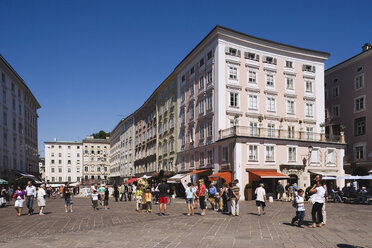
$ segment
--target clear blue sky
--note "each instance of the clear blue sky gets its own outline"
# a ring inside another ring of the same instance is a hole
[[[360,52],[364,42],[372,42],[372,1],[201,1],[91,1],[28,1],[0,0],[0,52],[24,79],[42,106],[39,112],[39,151],[44,149],[43,142],[51,140],[55,137],[60,140],[80,140],[86,136],[101,129],[110,132],[121,118],[131,113],[140,106],[160,83],[201,39],[217,24],[259,37],[310,49],[325,51],[331,53],[331,58],[325,63],[327,68],[340,62]]]

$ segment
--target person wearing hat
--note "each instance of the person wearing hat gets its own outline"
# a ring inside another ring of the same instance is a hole
[[[42,184],[40,188],[37,193],[37,202],[40,209],[39,215],[44,215],[43,211],[46,205],[46,201],[45,199],[46,193],[45,188],[45,184]]]

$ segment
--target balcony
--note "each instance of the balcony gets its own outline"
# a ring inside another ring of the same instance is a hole
[[[286,129],[270,129],[258,127],[236,126],[219,131],[219,139],[223,139],[231,137],[240,136],[262,138],[275,139],[294,140],[298,140],[316,142],[328,142],[345,143],[344,135],[330,135],[323,133],[306,132],[306,130],[294,131],[290,131]]]

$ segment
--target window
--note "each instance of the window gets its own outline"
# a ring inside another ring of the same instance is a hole
[[[266,110],[269,112],[276,112],[276,101],[275,97],[267,97],[266,100]]]
[[[237,74],[237,67],[231,66],[229,66],[229,79],[233,79],[236,80],[238,79]]]
[[[71,167],[68,167],[68,172],[71,173]]]
[[[355,89],[359,89],[364,87],[364,74],[359,74],[361,75],[356,76],[354,80],[355,82]]]
[[[68,160],[68,164],[71,164],[71,160]]]
[[[191,154],[190,159],[190,168],[194,168],[195,162],[194,164],[195,160],[195,155],[193,154]],[[183,162],[184,162],[182,157],[181,160]]]
[[[313,82],[311,81],[306,81],[306,92],[309,93],[313,93]]]
[[[265,148],[265,161],[268,162],[274,162],[275,160],[275,146],[271,145],[266,145]]]
[[[189,106],[189,119],[190,121],[194,120],[194,105],[193,104]]]
[[[204,89],[204,76],[201,76],[199,79],[199,91],[203,89]]]
[[[256,78],[257,78],[256,71],[250,70],[248,72],[248,83],[255,84],[257,83]]]
[[[355,149],[355,159],[359,160],[363,160],[364,158],[364,146],[356,146]]]
[[[251,161],[258,161],[258,146],[256,145],[251,145],[247,146],[249,147],[249,156],[248,160]]]
[[[306,117],[313,117],[313,103],[306,103],[305,108],[305,113]]]
[[[192,84],[194,83],[190,84],[190,89],[189,87],[190,93],[190,97],[191,99],[194,95],[194,84]]]
[[[202,67],[204,64],[204,58],[203,58],[201,59],[200,59],[199,63],[199,67]]]
[[[207,137],[212,137],[212,129],[213,131],[212,126],[212,121],[209,121],[207,125]]]
[[[213,155],[212,150],[208,150],[210,151],[207,151],[207,164],[210,165],[213,163]]]
[[[229,47],[226,47],[225,53],[232,56],[240,57],[241,55],[241,51],[237,49]]]
[[[287,77],[286,80],[286,89],[290,90],[294,90],[294,79],[291,77]]]
[[[207,95],[207,112],[211,111],[212,109],[212,94],[208,94],[210,95]]]
[[[190,74],[193,75],[195,72],[195,67],[193,66],[190,70]]]
[[[314,138],[314,131],[313,127],[306,127],[306,136],[307,140],[313,140]]]
[[[249,125],[249,135],[252,136],[257,136],[258,132],[257,122],[250,122]]]
[[[338,105],[334,105],[336,106],[332,106],[332,116],[335,117],[339,117],[340,115],[340,106]]]
[[[171,153],[174,152],[174,140],[173,139],[169,142],[170,150]]]
[[[88,167],[86,165],[84,168],[85,173],[86,172],[88,172]]]
[[[228,148],[228,147],[223,147],[222,150],[222,162],[226,163],[226,161],[227,163],[229,159]]]
[[[173,115],[170,119],[170,129],[174,128],[174,118]]]
[[[213,80],[212,75],[212,70],[209,70],[207,73],[207,85],[210,85],[212,82],[212,78]]]
[[[287,100],[287,114],[295,114],[295,101],[293,100]]]
[[[200,139],[204,139],[204,125],[205,124],[201,123],[199,125],[199,137]]]
[[[204,152],[200,152],[200,155],[199,160],[200,166],[204,166]]]
[[[328,161],[325,163],[329,164],[334,165],[336,164],[336,150],[334,149],[327,149],[327,157],[326,161]]]
[[[183,75],[181,79],[182,82],[186,81],[185,80],[185,75]]]
[[[297,161],[296,152],[297,151],[296,147],[288,147],[288,162],[295,162]]]
[[[80,166],[76,167],[76,172],[79,173],[80,173],[80,167],[78,167]]]
[[[249,52],[245,52],[245,59],[253,60],[255,61],[259,61],[259,55],[258,55],[254,53]]]
[[[295,138],[295,127],[293,126],[288,126],[287,130],[288,138],[292,139]]]
[[[320,164],[320,153],[319,148],[313,148],[312,152],[311,153],[310,163],[313,164]]]
[[[275,134],[275,124],[272,123],[268,123],[267,126],[267,136],[269,137],[273,137],[277,136]]]
[[[1,76],[2,82],[5,82],[5,75],[2,71]]]
[[[339,86],[336,86],[332,88],[332,97],[338,97],[339,95]]]
[[[62,160],[58,160],[58,164],[62,164]]]
[[[60,166],[58,169],[59,174],[60,173],[62,173],[62,168]]]
[[[55,164],[55,160],[51,160],[51,164]]]
[[[274,87],[274,75],[272,74],[266,74],[266,86],[270,87]]]
[[[293,62],[291,61],[286,61],[285,67],[289,68],[293,68]]]
[[[265,63],[272,64],[276,65],[277,63],[277,59],[269,56],[264,56],[263,62]]]
[[[57,178],[59,179],[59,182],[62,182],[62,177]]]
[[[55,168],[53,167],[51,167],[51,173],[54,173],[55,172]]]
[[[213,57],[213,53],[211,49],[207,54],[207,59],[209,60]]]
[[[361,96],[363,97],[359,97],[355,99],[354,100],[355,105],[354,112],[356,112],[364,110],[365,106],[365,96]]]
[[[238,98],[239,94],[234,92],[230,92],[230,107],[239,107],[238,104]]]
[[[6,104],[6,92],[7,91],[3,90],[3,103]]]
[[[303,64],[303,71],[311,72],[315,72],[315,66],[314,66]]]
[[[354,120],[354,135],[357,136],[364,135],[366,132],[366,117],[361,117]]]
[[[257,100],[258,96],[256,95],[249,95],[248,104],[248,109],[253,110],[257,110],[258,108],[258,98]]]
[[[3,124],[6,128],[7,124],[7,113],[5,112],[3,112]]]
[[[55,177],[52,177],[52,180],[50,181],[55,182]]]

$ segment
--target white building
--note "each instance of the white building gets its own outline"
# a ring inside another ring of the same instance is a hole
[[[38,167],[38,131],[37,120],[38,118],[37,111],[40,107],[39,103],[23,80],[19,75],[0,54],[0,144],[0,177],[8,180],[12,180],[15,171],[37,175],[39,170]]]
[[[83,174],[84,184],[101,183],[107,183],[109,179],[110,175],[110,144],[108,139],[94,139],[93,136],[89,136],[83,140],[83,155],[84,159],[83,163],[84,167]]]
[[[61,183],[68,182],[80,182],[82,178],[83,173],[82,168],[83,151],[82,146],[82,142],[66,141],[55,141],[53,142],[45,142],[45,180],[50,183],[57,182]]]

